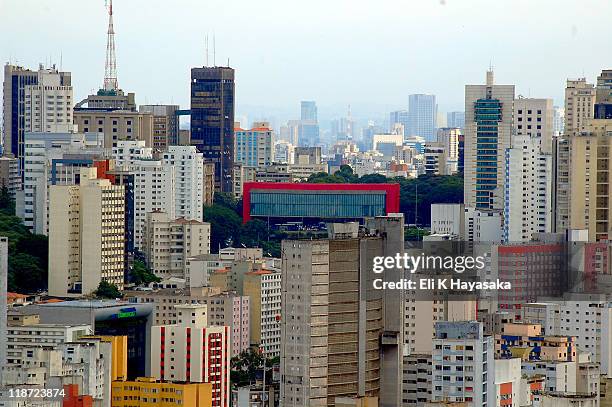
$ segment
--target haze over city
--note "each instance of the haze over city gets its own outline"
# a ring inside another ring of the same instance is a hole
[[[610,56],[605,53],[593,53],[591,47],[612,35],[612,27],[605,22],[612,13],[612,3],[605,0],[565,1],[495,1],[427,0],[406,2],[390,1],[328,1],[316,0],[300,3],[278,1],[170,1],[119,0],[114,3],[119,87],[137,94],[137,103],[172,103],[189,106],[189,68],[205,64],[204,36],[209,34],[209,64],[226,65],[228,61],[236,71],[237,117],[246,116],[251,120],[275,117],[279,122],[299,116],[299,100],[316,99],[322,121],[345,113],[350,103],[354,117],[361,120],[385,117],[389,111],[407,107],[407,95],[414,93],[436,93],[440,111],[464,110],[464,84],[484,82],[484,71],[491,64],[495,67],[497,83],[517,84],[517,94],[534,97],[553,97],[556,104],[562,104],[563,83],[567,77],[594,77]],[[6,39],[0,47],[0,59],[25,66],[52,62],[72,72],[76,99],[82,99],[102,86],[107,17],[104,0],[50,2],[33,0],[13,1],[1,0],[0,13],[5,17],[0,29],[0,37]],[[213,62],[213,35],[215,39],[215,57]]]

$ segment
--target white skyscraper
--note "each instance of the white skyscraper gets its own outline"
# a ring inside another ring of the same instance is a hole
[[[532,240],[533,234],[550,232],[552,227],[552,208],[551,193],[552,171],[552,156],[541,151],[542,138],[538,137],[531,137],[527,135],[516,135],[513,141],[513,147],[506,150],[506,169],[504,215],[504,242],[524,242]]]
[[[24,132],[66,132],[70,131],[74,128],[72,116],[73,116],[73,91],[72,86],[63,86],[61,74],[56,69],[40,69],[38,72],[38,79],[37,84],[27,85],[24,90],[25,103],[24,126]]]
[[[169,163],[165,163],[160,160],[139,160],[130,168],[134,173],[134,243],[136,248],[142,248],[144,243],[144,235],[147,217],[148,212],[158,211],[165,212],[171,220],[176,218],[175,203],[177,198],[175,198],[175,167]]]
[[[184,218],[190,220],[203,221],[204,172],[204,163],[203,154],[198,152],[196,146],[170,146],[163,156],[162,164],[174,166],[174,180],[175,216]]]

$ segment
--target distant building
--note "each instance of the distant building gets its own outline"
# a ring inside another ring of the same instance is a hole
[[[402,135],[407,135],[406,132],[409,128],[409,114],[408,110],[401,110],[397,111],[390,112],[390,117],[389,122],[390,126],[390,130],[393,129],[396,124],[400,124],[403,126],[404,132]]]
[[[409,95],[409,108],[408,127],[405,131],[406,134],[412,136],[416,135],[425,138],[426,141],[435,141],[435,133],[437,113],[436,95],[417,94]]]
[[[191,69],[191,132],[190,136],[191,144],[197,147],[207,161],[215,162],[215,191],[233,192],[232,173],[235,159],[234,146],[234,100],[235,96],[234,69],[227,67],[204,67]]]
[[[55,185],[51,187],[49,198],[49,250],[51,254],[49,260],[49,295],[62,297],[89,294],[96,290],[100,282],[104,281],[116,285],[119,289],[123,288],[125,268],[124,258],[125,252],[124,240],[125,224],[124,187],[112,185],[108,179],[97,179],[97,170],[93,168],[82,168],[80,175],[80,183],[76,185]]]
[[[452,128],[456,128],[463,129],[465,126],[465,113],[462,111],[456,111],[452,112],[448,112],[447,115],[447,126]]]
[[[267,125],[246,130],[238,127],[234,129],[235,135],[235,162],[240,163],[246,166],[260,168],[264,168],[270,165],[274,159],[274,145],[273,132]]]

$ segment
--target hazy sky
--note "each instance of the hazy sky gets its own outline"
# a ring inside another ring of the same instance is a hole
[[[249,114],[249,120],[266,116],[299,116],[299,100],[312,99],[317,101],[321,118],[343,114],[350,102],[355,116],[378,118],[388,111],[406,107],[409,93],[436,93],[440,111],[463,110],[464,84],[482,83],[490,60],[494,65],[497,83],[516,83],[517,93],[534,97],[552,97],[561,104],[566,77],[586,76],[592,82],[602,68],[612,68],[612,48],[608,45],[612,34],[612,0],[261,0],[114,0],[118,77],[120,88],[136,93],[138,103],[177,103],[184,107],[189,105],[189,68],[204,65],[204,35],[216,36],[216,64],[226,66],[228,58],[236,71],[237,114]],[[35,68],[38,63],[51,60],[59,65],[61,53],[64,69],[72,72],[76,98],[80,99],[101,86],[103,81],[107,18],[103,0],[0,0],[0,59]]]

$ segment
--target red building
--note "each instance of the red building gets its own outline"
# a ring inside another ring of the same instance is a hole
[[[380,216],[399,212],[400,200],[400,189],[399,184],[325,184],[248,182],[243,185],[243,221],[246,222],[253,218],[258,218],[277,221],[294,220],[310,221],[327,220],[357,220],[367,217]]]

